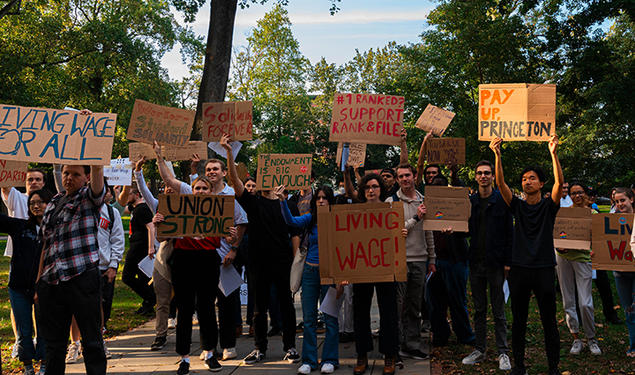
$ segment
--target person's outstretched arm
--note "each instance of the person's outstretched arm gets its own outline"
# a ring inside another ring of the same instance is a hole
[[[161,147],[155,140],[154,145],[154,150],[157,157],[157,164],[160,176],[163,180],[167,186],[171,187],[174,191],[179,192],[181,187],[182,182],[176,179],[176,178],[172,173],[163,159]]]
[[[158,205],[158,201],[153,195],[147,186],[144,179],[142,167],[146,160],[143,155],[135,164],[134,174],[137,182],[137,186],[142,197],[154,215]]]
[[[243,183],[238,176],[235,162],[233,158],[232,147],[230,143],[231,139],[229,135],[223,134],[220,141],[220,145],[227,151],[227,160],[228,174],[228,178],[232,183],[235,192],[237,197],[241,197],[245,190]]]
[[[564,179],[562,170],[557,154],[557,150],[559,143],[558,137],[555,134],[551,139],[549,143],[549,149],[553,165],[553,172],[555,180],[553,185],[551,197],[554,202],[559,205],[562,197],[562,187]]]
[[[432,136],[432,132],[428,132],[424,138],[421,144],[418,157],[417,164],[417,171],[416,175],[415,186],[420,186],[423,180],[423,173],[426,156],[425,149],[428,139]]]
[[[407,136],[407,132],[405,128],[403,128],[401,132],[400,149],[401,149],[400,158],[400,164],[403,164],[408,163],[408,153],[406,140]]]
[[[104,187],[103,166],[97,165],[92,165],[90,169],[90,185],[92,193],[94,197],[103,197]]]
[[[346,196],[355,201],[357,198],[357,192],[354,188],[353,184],[350,177],[350,169],[348,169],[352,167],[346,167],[344,171],[343,172],[343,177],[345,192]]]
[[[501,149],[500,149],[502,142],[502,138],[496,138],[490,142],[490,149],[494,151],[495,157],[495,174],[496,182],[500,191],[501,195],[508,206],[510,207],[513,195],[512,192],[506,183],[504,178],[503,169],[501,158]]]

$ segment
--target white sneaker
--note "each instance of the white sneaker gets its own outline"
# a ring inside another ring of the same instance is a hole
[[[507,354],[503,353],[501,354],[500,354],[498,358],[499,364],[499,369],[505,371],[511,370],[511,366],[510,359]]]
[[[192,320],[192,324],[194,325],[198,325],[199,321],[198,323],[198,317],[196,311],[193,315]]]
[[[202,351],[199,357],[200,360],[205,361],[207,358],[207,352],[206,350],[202,350]]]
[[[68,364],[77,362],[78,359],[81,355],[81,346],[74,342],[73,343],[72,341],[67,350],[67,355],[65,361]]]
[[[169,318],[168,321],[168,329],[175,329],[177,324],[176,318]]]
[[[223,349],[223,354],[222,359],[223,361],[236,358],[237,356],[237,352],[235,347],[231,347],[233,348],[227,348]]]
[[[602,353],[601,349],[599,348],[598,341],[595,339],[589,339],[588,341],[588,345],[591,353],[593,354],[591,355],[601,355]]]
[[[570,354],[577,355],[579,355],[581,352],[584,346],[584,343],[579,339],[575,339],[570,350]]]
[[[303,364],[298,368],[297,373],[300,374],[305,374],[303,375],[309,374],[311,373],[311,369],[310,365],[306,364]]]
[[[17,340],[16,341],[12,347],[11,358],[17,358],[19,354],[18,350],[19,348]]]
[[[473,365],[485,359],[485,354],[481,352],[478,350],[474,350],[474,351],[462,360],[462,363],[466,365]]]
[[[105,358],[107,359],[111,359],[112,357],[112,355],[106,345],[106,343],[104,340],[103,345],[105,354]]]
[[[321,368],[321,373],[324,374],[330,374],[334,372],[335,370],[335,368],[333,364],[329,363],[324,363]]]

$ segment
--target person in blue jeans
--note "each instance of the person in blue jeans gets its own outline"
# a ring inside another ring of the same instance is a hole
[[[318,362],[317,337],[316,333],[318,309],[318,298],[322,302],[330,286],[320,284],[317,217],[317,206],[328,206],[334,204],[334,195],[332,189],[326,186],[319,187],[314,193],[310,203],[310,213],[299,216],[293,216],[283,193],[285,186],[280,186],[274,191],[280,200],[281,211],[287,225],[298,228],[303,228],[307,230],[308,241],[302,240],[301,248],[306,246],[307,254],[302,276],[301,286],[302,290],[301,298],[304,326],[304,337],[302,351],[302,365],[297,369],[298,374],[308,374],[313,370],[318,368]],[[336,318],[325,313],[326,335],[322,353],[321,374],[331,374],[339,364],[339,329],[337,316]]]

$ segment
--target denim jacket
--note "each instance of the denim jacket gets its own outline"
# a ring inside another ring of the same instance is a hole
[[[470,196],[471,206],[471,214],[469,220],[470,248],[469,257],[471,262],[475,261],[479,239],[478,238],[480,225],[487,225],[486,234],[486,261],[489,265],[498,266],[511,265],[511,253],[513,234],[513,221],[511,212],[498,190],[494,189],[487,202],[488,206],[486,210],[486,223],[480,223],[478,219],[479,213],[480,199],[478,191]]]

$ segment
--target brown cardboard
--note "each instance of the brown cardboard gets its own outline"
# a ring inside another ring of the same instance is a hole
[[[229,227],[233,226],[234,204],[234,196],[218,195],[203,195],[159,194],[158,212],[164,216],[165,221],[157,226],[157,237],[209,237],[229,235]]]
[[[425,109],[416,122],[416,127],[440,137],[443,135],[455,115],[453,112],[437,107],[431,104],[428,104]]]
[[[435,230],[439,231],[451,227],[454,232],[468,232],[468,221],[470,214],[469,188],[463,187],[429,186],[425,186],[425,204],[427,212],[423,220],[423,228],[426,230]]]
[[[195,111],[188,110],[157,105],[143,100],[136,99],[127,133],[127,139],[152,144],[156,141],[162,145],[184,146],[189,141],[193,125],[195,115]]]
[[[25,186],[26,178],[26,173],[28,166],[28,162],[23,162],[4,160],[0,160],[0,187],[12,187]]]
[[[355,168],[363,167],[365,162],[367,144],[351,143],[349,145],[349,154],[347,162],[347,166],[351,166]],[[341,165],[341,159],[343,144],[341,141],[338,145],[336,156],[336,164]]]
[[[236,164],[236,168],[239,180],[240,179],[244,184],[244,182],[248,175],[248,171],[246,166],[244,163],[240,162]],[[232,179],[228,178],[227,179],[227,183],[229,186],[234,187],[232,181]]]
[[[201,133],[203,140],[208,142],[213,141],[219,141],[223,134],[227,134],[231,136],[232,140],[250,140],[254,137],[252,133],[253,129],[252,114],[253,105],[251,101],[239,101],[235,102],[227,102],[203,103],[203,113]]]
[[[321,284],[331,284],[346,281],[357,283],[407,281],[405,238],[400,234],[404,226],[403,207],[401,202],[388,203],[339,205],[327,207],[318,207],[318,235]]]
[[[403,126],[404,97],[378,94],[364,94],[336,93],[334,97],[329,142],[342,142],[374,144],[400,145],[401,133]]]
[[[630,245],[630,240],[633,227],[634,214],[612,213],[614,214],[596,214],[591,216],[592,222],[592,248],[593,252],[592,263],[592,269],[622,271],[635,271],[635,264],[633,254]]]
[[[82,115],[79,111],[24,107],[0,104],[0,154],[4,160],[31,162],[84,165],[106,165],[110,164],[117,115],[109,113],[92,113],[88,115]]]
[[[426,143],[426,161],[431,164],[456,165],[460,165],[465,164],[466,152],[466,146],[465,138],[430,138]]]
[[[311,178],[312,154],[258,154],[258,165],[256,175],[256,188],[259,190],[269,190],[281,185],[285,185],[286,189],[293,190],[299,190],[306,189],[311,187]]]
[[[591,250],[591,212],[590,208],[572,207],[559,208],[553,231],[554,245],[557,248],[566,249]]]
[[[556,135],[556,84],[527,84],[485,84],[479,85],[479,111],[478,115],[479,127],[479,140],[488,141],[498,137],[508,141],[548,141],[552,135]]]
[[[207,159],[207,144],[202,141],[189,141],[186,145],[177,147],[175,146],[161,146],[162,154],[165,160],[173,161],[190,160],[193,154],[197,153],[202,160]],[[129,154],[130,158],[133,163],[140,159],[143,155],[148,160],[156,159],[156,155],[153,146],[145,143],[135,142],[131,142],[129,145]]]

